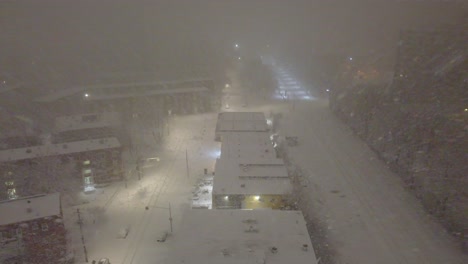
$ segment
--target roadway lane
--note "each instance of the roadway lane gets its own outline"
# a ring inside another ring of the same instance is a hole
[[[278,79],[279,86],[270,103],[259,106],[250,106],[244,110],[282,112],[284,116],[279,123],[279,135],[299,136],[299,146],[288,148],[291,163],[303,170],[306,185],[302,190],[303,210],[311,227],[316,228],[316,236],[312,235],[314,246],[326,250],[320,250],[321,263],[346,263],[350,264],[373,263],[391,264],[398,263],[417,264],[421,263],[436,264],[444,263],[455,264],[468,263],[468,257],[461,252],[459,245],[434,218],[426,214],[419,201],[404,188],[404,184],[397,175],[389,171],[386,165],[329,110],[328,101],[310,96],[307,87],[302,86],[288,69],[283,69],[276,64],[273,68]],[[232,104],[231,108],[240,110],[239,106]],[[286,98],[278,97],[286,91]]]

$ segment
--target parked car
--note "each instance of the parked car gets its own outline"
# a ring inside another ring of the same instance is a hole
[[[99,264],[111,264],[108,258],[102,258],[96,263]]]

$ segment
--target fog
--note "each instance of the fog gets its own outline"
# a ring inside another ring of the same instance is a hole
[[[177,67],[178,71],[206,73],[231,50],[233,43],[240,43],[245,51],[254,54],[259,53],[267,45],[271,45],[277,54],[292,58],[306,58],[310,54],[343,53],[356,54],[370,51],[387,52],[394,50],[399,30],[405,28],[457,23],[464,11],[461,3],[446,1],[338,1],[281,1],[277,0],[233,1],[202,0],[198,1],[88,1],[4,1],[0,3],[2,37],[0,44],[2,48],[1,62],[7,74],[23,81],[54,83],[92,82],[109,74],[119,72],[164,72]]]
[[[219,259],[242,263],[326,263],[468,263],[468,224],[466,140],[467,106],[468,2],[464,0],[95,0],[0,0],[0,263],[87,263],[101,259],[103,263],[222,263]]]

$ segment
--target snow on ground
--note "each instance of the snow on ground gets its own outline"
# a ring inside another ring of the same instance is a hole
[[[146,137],[140,140],[139,152],[147,159],[157,154],[161,162],[156,166],[144,166],[141,181],[134,172],[127,182],[116,183],[98,190],[93,194],[82,194],[86,203],[77,206],[66,208],[65,215],[67,224],[72,233],[74,247],[77,263],[85,263],[85,257],[77,217],[76,209],[80,209],[83,222],[82,228],[89,261],[105,257],[109,258],[112,263],[163,263],[170,240],[165,243],[156,242],[162,232],[170,231],[169,210],[169,203],[171,208],[174,236],[177,232],[183,211],[191,206],[193,186],[204,173],[204,167],[213,172],[215,158],[212,153],[216,153],[219,148],[219,143],[214,142],[214,128],[216,120],[216,113],[187,116],[172,116],[170,131],[165,144],[159,153],[155,153],[156,146],[152,143],[151,133],[146,133],[145,128],[134,128],[134,132]],[[187,173],[186,152],[188,154],[189,176]],[[126,238],[118,238],[124,234],[128,231]]]
[[[362,141],[352,134],[350,130],[333,115],[324,100],[298,104],[296,111],[286,113],[281,126],[283,133],[299,136],[299,146],[289,149],[291,162],[299,167],[304,171],[309,183],[304,191],[310,199],[308,215],[316,216],[325,226],[329,242],[336,253],[335,260],[339,263],[468,263],[468,258],[464,257],[450,236],[434,219],[426,214],[421,205],[413,195],[403,188],[404,184],[396,174],[392,173]]]
[[[279,129],[281,135],[298,136],[299,146],[288,149],[291,163],[301,168],[308,183],[303,192],[308,200],[305,215],[320,222],[315,224],[324,228],[326,239],[320,242],[329,247],[328,253],[333,253],[330,263],[468,263],[468,258],[461,251],[453,239],[434,218],[426,214],[418,200],[403,187],[403,183],[398,176],[390,171],[367,146],[331,113],[326,100],[317,99],[307,102],[294,101],[295,108],[287,107]]]
[[[245,106],[245,92],[228,90],[224,99],[230,106],[222,111],[251,111],[282,112],[284,116],[279,125],[279,135],[298,136],[299,145],[288,149],[291,162],[303,170],[305,179],[303,193],[307,200],[303,211],[311,225],[317,227],[324,233],[312,237],[315,246],[327,247],[331,257],[321,256],[321,263],[468,263],[467,256],[462,254],[453,240],[435,220],[426,214],[418,201],[404,189],[400,178],[389,171],[385,164],[378,160],[375,154],[329,111],[326,101],[320,99],[304,100],[291,98],[278,100],[266,101],[262,98],[249,97],[249,104]],[[150,133],[141,127],[134,127],[135,135],[144,135],[140,141],[139,151],[147,158],[157,155],[161,159],[158,165],[145,168],[142,179],[138,181],[133,173],[128,182],[116,183],[98,190],[93,194],[82,197],[84,204],[66,208],[65,215],[67,224],[71,229],[77,263],[85,263],[76,211],[79,207],[83,220],[83,234],[89,257],[89,261],[103,257],[109,257],[112,263],[164,263],[169,249],[177,238],[183,212],[192,206],[194,186],[200,186],[200,180],[204,175],[203,169],[207,167],[209,175],[214,169],[215,160],[219,155],[219,144],[214,141],[216,113],[187,116],[177,116],[172,119],[166,132],[169,136],[164,147],[157,151]],[[170,202],[173,221],[173,232],[163,244],[156,241],[162,233],[170,230],[169,213]],[[129,229],[126,239],[118,238],[119,231]],[[284,76],[285,80],[281,89],[291,81],[292,75]],[[232,74],[232,87],[238,87],[239,81]],[[187,176],[186,149],[188,154],[190,172]]]

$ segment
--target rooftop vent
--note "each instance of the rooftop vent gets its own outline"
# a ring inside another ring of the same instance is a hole
[[[276,247],[271,247],[270,249],[271,253],[273,253],[274,254],[278,252],[278,248]]]
[[[246,219],[241,222],[245,223],[252,224],[254,223],[257,223],[257,220],[256,219],[252,219],[248,218],[250,219]]]
[[[224,257],[229,257],[230,255],[230,253],[228,249],[224,249],[223,248],[222,253]]]
[[[245,230],[246,233],[258,233],[258,231],[259,231],[257,227],[250,225],[248,229]]]

